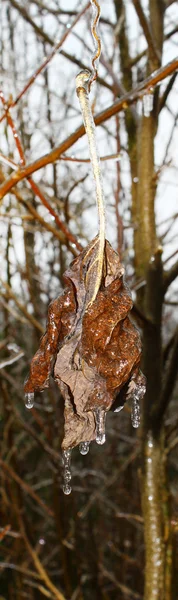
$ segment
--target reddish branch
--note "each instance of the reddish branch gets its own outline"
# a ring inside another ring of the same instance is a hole
[[[77,15],[73,22],[73,23],[70,24],[70,28],[66,28],[66,29],[63,35],[60,40],[54,47],[52,51],[47,58],[45,58],[43,62],[33,75],[29,80],[25,86],[13,102],[8,105],[12,107],[16,105],[20,99],[33,83],[39,74],[43,71],[59,49],[60,49],[63,44],[71,31],[83,15],[89,7],[90,6],[90,2],[88,2],[85,6]],[[20,7],[15,1],[16,0],[11,0],[11,3],[17,10],[24,11],[27,17],[27,13],[24,7]],[[47,41],[51,44],[51,40],[50,37]]]
[[[75,237],[68,229],[58,216],[57,214],[43,194],[38,186],[33,180],[32,178],[28,177],[28,180],[33,191],[36,196],[38,196],[43,204],[54,218],[57,225],[63,232],[67,239],[69,241],[76,246],[76,247],[80,252],[82,249],[82,247]],[[25,167],[26,162],[25,157],[20,138],[18,134],[13,120],[11,116],[10,111],[5,101],[3,93],[1,91],[1,100],[4,106],[7,106],[6,112],[7,122],[10,127],[12,131],[15,143],[19,153],[20,159],[20,163]]]
[[[178,67],[178,59],[175,59],[166,65],[167,66],[162,67],[153,73],[146,79],[134,90],[128,93],[109,107],[100,113],[95,118],[95,124],[100,125],[117,113],[133,104],[136,100],[144,95],[144,91],[156,85],[174,72]],[[58,160],[62,154],[64,154],[67,150],[73,146],[75,142],[85,134],[84,126],[82,125],[56,148],[33,163],[16,172],[4,183],[0,187],[0,200],[11,190],[14,185],[23,179],[47,165],[52,163]]]

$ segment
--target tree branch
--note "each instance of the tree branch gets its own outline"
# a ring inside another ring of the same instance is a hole
[[[168,288],[173,281],[175,280],[178,275],[178,261],[176,261],[176,262],[169,270],[164,273],[163,288],[164,295],[166,293]]]
[[[146,17],[140,2],[140,0],[132,0],[133,3],[138,17],[144,33],[149,49],[152,54],[156,59],[160,60],[160,57],[157,50],[148,21]]]
[[[165,66],[157,70],[147,78],[134,90],[129,92],[109,107],[97,115],[94,120],[96,125],[100,125],[110,118],[131,105],[141,96],[143,96],[144,91],[149,89],[149,87],[153,87],[158,83],[174,72],[178,67],[178,57]],[[56,148],[33,163],[16,172],[4,183],[0,187],[0,200],[8,193],[13,186],[26,177],[47,165],[56,161],[60,158],[61,154],[64,154],[67,150],[73,146],[75,142],[85,134],[84,126],[82,125]]]
[[[175,71],[169,81],[168,84],[165,89],[163,94],[160,98],[159,105],[159,114],[164,107],[165,107],[168,96],[173,86],[177,76],[177,72]]]
[[[156,415],[156,419],[159,426],[161,426],[163,417],[171,398],[178,376],[178,329],[177,327],[174,337],[174,341],[170,353],[168,360],[168,365],[163,386],[162,394],[160,400],[160,404],[159,409]]]
[[[27,22],[32,26],[36,34],[51,46],[54,46],[54,40],[40,27],[36,24],[24,6],[20,5],[16,0],[10,0],[11,5],[18,11],[25,20]],[[81,61],[74,56],[63,50],[61,50],[60,53],[63,57],[69,60],[73,63],[77,65],[81,70],[85,70],[86,69],[86,65]],[[98,83],[103,86],[113,91],[113,87],[103,79],[99,77],[97,79]],[[88,3],[84,10],[90,6],[90,2],[88,2]],[[67,31],[69,32],[71,28]],[[81,12],[80,15],[81,17]]]

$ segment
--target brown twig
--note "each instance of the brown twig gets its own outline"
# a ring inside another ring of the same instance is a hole
[[[151,52],[155,58],[160,60],[160,57],[157,50],[153,37],[149,23],[147,19],[144,11],[141,4],[140,0],[132,0],[133,3],[138,17],[141,25],[149,48]]]
[[[10,299],[11,297],[15,302],[19,309],[25,316],[30,323],[43,334],[44,333],[44,329],[42,325],[30,314],[25,306],[20,302],[19,301],[14,293],[8,283],[4,281],[0,278],[1,283],[2,285],[6,290]]]
[[[32,497],[35,502],[51,517],[55,516],[54,515],[53,511],[47,506],[30,486],[23,480],[21,478],[11,467],[0,458],[0,465],[6,475],[10,476],[28,495]]]
[[[20,529],[25,542],[25,544],[30,555],[33,561],[37,571],[40,576],[40,577],[44,582],[47,588],[51,591],[54,596],[55,600],[65,600],[65,599],[64,595],[60,592],[52,582],[42,564],[37,554],[37,553],[32,547],[27,536],[22,518],[20,514],[18,515],[19,521]]]

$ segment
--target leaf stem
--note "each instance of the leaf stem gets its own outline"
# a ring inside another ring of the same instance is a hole
[[[85,128],[88,140],[89,150],[95,184],[99,223],[99,233],[98,240],[99,238],[98,252],[96,280],[92,297],[89,302],[90,306],[94,301],[98,292],[101,283],[103,264],[105,241],[105,220],[104,199],[102,183],[102,178],[100,166],[100,159],[97,151],[95,125],[89,99],[89,93],[90,71],[81,71],[76,78],[76,89],[79,100],[84,123]]]

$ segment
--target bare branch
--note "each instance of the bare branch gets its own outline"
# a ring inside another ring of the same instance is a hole
[[[144,91],[149,89],[149,87],[154,87],[158,83],[174,72],[178,67],[178,57],[165,66],[157,70],[146,79],[134,90],[128,93],[102,112],[97,115],[94,120],[96,125],[100,125],[110,118],[131,105],[144,94]],[[33,163],[16,172],[4,183],[0,187],[0,200],[8,193],[17,182],[21,180],[47,165],[58,160],[60,156],[73,146],[75,142],[85,134],[85,129],[83,125],[67,138],[56,148]]]
[[[171,284],[178,276],[178,261],[168,270],[170,271],[166,271],[164,274],[163,290],[164,294],[166,293],[168,288]]]
[[[132,0],[133,3],[139,19],[141,25],[149,48],[152,54],[156,59],[160,60],[160,57],[154,41],[150,26],[147,19],[145,15],[145,13],[140,2],[140,0]]]
[[[165,376],[165,381],[164,379],[162,394],[160,400],[160,405],[156,416],[157,422],[161,425],[162,420],[168,405],[171,399],[172,395],[178,376],[178,327],[174,335],[174,339],[171,350],[170,350],[168,358],[168,365]]]

